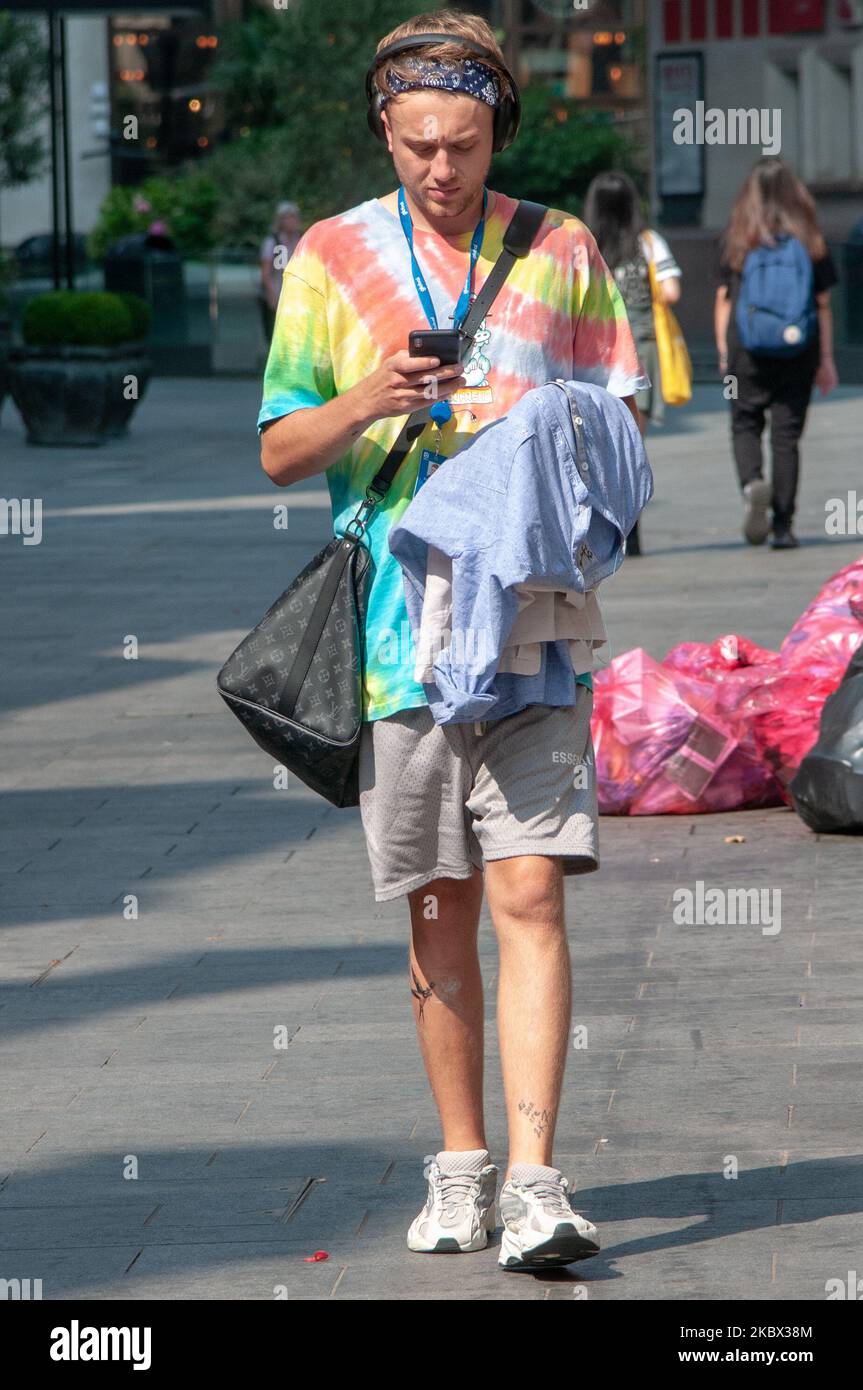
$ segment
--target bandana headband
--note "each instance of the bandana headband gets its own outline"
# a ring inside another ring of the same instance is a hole
[[[495,108],[500,105],[500,84],[494,71],[484,63],[475,59],[449,60],[434,58],[413,57],[402,60],[414,75],[406,80],[390,69],[386,78],[391,94],[398,94],[419,89],[440,89],[463,92]]]

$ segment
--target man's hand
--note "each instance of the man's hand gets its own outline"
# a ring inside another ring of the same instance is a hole
[[[409,414],[448,396],[466,384],[461,364],[441,366],[438,357],[412,357],[405,348],[383,361],[382,365],[344,394],[353,396],[369,424],[378,419]]]
[[[264,431],[261,442],[261,460],[264,470],[277,485],[284,486],[323,472],[345,454],[357,438],[375,421],[382,418],[405,416],[451,394],[466,383],[460,364],[441,366],[437,357],[411,357],[406,348],[389,357],[380,367],[342,394],[319,406],[300,409],[278,419]]]

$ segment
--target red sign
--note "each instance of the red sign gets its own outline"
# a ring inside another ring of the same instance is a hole
[[[823,31],[825,22],[825,9],[824,0],[769,0],[768,22],[770,34],[790,34],[802,32]]]
[[[734,31],[734,9],[733,0],[716,0],[716,37],[720,39],[733,37]]]
[[[682,25],[681,0],[664,0],[664,43],[675,43],[680,41],[682,37]]]

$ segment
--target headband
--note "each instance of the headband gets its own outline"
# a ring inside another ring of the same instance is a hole
[[[424,88],[464,92],[496,108],[500,105],[501,96],[499,80],[492,69],[477,59],[449,60],[428,57],[410,57],[403,60],[404,64],[415,76],[406,80],[390,69],[387,75],[387,83],[392,95]]]

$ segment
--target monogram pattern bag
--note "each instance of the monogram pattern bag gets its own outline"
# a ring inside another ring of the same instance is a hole
[[[226,661],[218,676],[218,691],[261,748],[336,806],[355,805],[358,798],[355,751],[360,734],[362,703],[362,635],[371,565],[370,554],[357,536],[335,537],[315,556]]]
[[[257,744],[272,758],[337,807],[356,806],[359,800],[358,761],[363,705],[363,632],[373,560],[362,539],[371,513],[384,498],[401,463],[429,421],[428,407],[409,415],[383,465],[366,489],[364,500],[342,536],[335,536],[307,565],[226,660],[217,677],[217,687],[228,708],[240,719]],[[547,210],[542,205],[521,201],[504,236],[504,247],[466,317],[461,332],[466,350],[516,258],[525,257]]]

